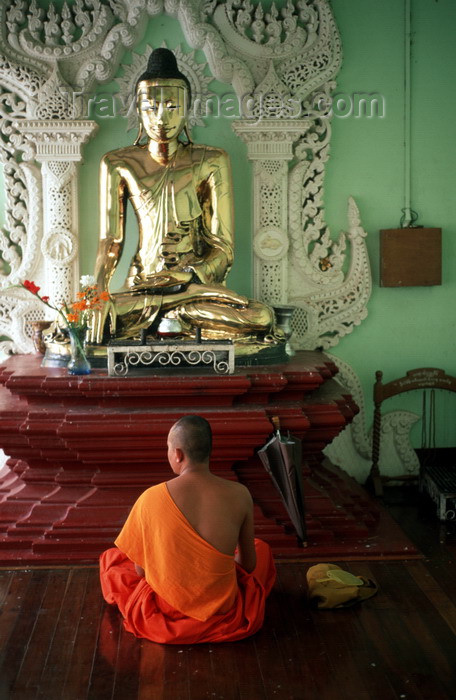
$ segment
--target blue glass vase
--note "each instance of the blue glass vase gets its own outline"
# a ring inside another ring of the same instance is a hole
[[[91,373],[91,366],[85,352],[83,339],[81,337],[76,331],[69,330],[69,334],[71,351],[71,356],[67,366],[68,373],[72,375],[86,375]]]

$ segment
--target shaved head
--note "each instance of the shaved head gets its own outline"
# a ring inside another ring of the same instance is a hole
[[[208,461],[211,453],[212,443],[212,431],[209,422],[205,419],[196,415],[189,415],[181,418],[173,425],[170,431],[170,438],[176,447],[179,447],[187,456],[191,462],[198,463],[202,463]]]

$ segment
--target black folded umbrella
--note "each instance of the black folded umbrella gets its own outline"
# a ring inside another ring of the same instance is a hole
[[[304,503],[301,459],[302,451],[301,440],[293,436],[283,437],[278,428],[271,439],[257,453],[280,494],[291,521],[296,531],[299,540],[304,547],[306,543],[305,508]]]

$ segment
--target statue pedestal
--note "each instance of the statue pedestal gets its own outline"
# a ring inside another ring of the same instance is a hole
[[[316,465],[321,461],[321,451],[358,412],[351,397],[332,379],[338,368],[323,353],[300,352],[288,365],[237,369],[233,375],[156,373],[126,378],[109,377],[105,370],[96,370],[88,376],[70,377],[63,368],[42,368],[40,355],[12,356],[0,369],[0,446],[9,458],[0,476],[0,562],[5,563],[70,563],[95,562],[101,550],[111,546],[135,499],[145,488],[171,477],[166,454],[166,439],[170,426],[183,414],[198,413],[210,420],[214,435],[212,470],[221,476],[244,481],[251,488],[255,501],[257,534],[271,543],[276,556],[310,556],[310,548],[300,550],[279,497],[260,463],[254,460],[255,449],[263,445],[272,432],[271,416],[279,416],[282,428],[302,438],[305,463]],[[337,541],[337,528],[344,523],[347,534],[351,523],[355,538],[370,524],[357,521],[346,502],[343,510],[332,503],[321,486],[321,476],[305,467],[310,542]],[[331,532],[320,525],[325,511],[332,517]],[[316,517],[312,504],[318,509],[319,527],[312,527]],[[360,497],[354,505],[360,512]]]

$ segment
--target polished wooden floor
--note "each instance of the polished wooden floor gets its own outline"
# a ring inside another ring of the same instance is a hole
[[[420,698],[439,700],[456,698],[456,535],[450,524],[443,528],[429,515],[420,515],[409,490],[406,502],[388,507],[425,556],[422,560],[339,563],[350,571],[375,578],[380,588],[378,595],[359,606],[347,610],[312,611],[306,603],[305,572],[308,564],[290,563],[278,564],[278,580],[269,600],[264,628],[253,638],[233,644],[182,646],[162,646],[134,638],[123,630],[117,611],[103,604],[95,568],[0,570],[0,699],[91,700],[117,699],[168,700],[238,699],[251,700],[383,700]],[[397,493],[391,493],[390,502],[398,499]]]

